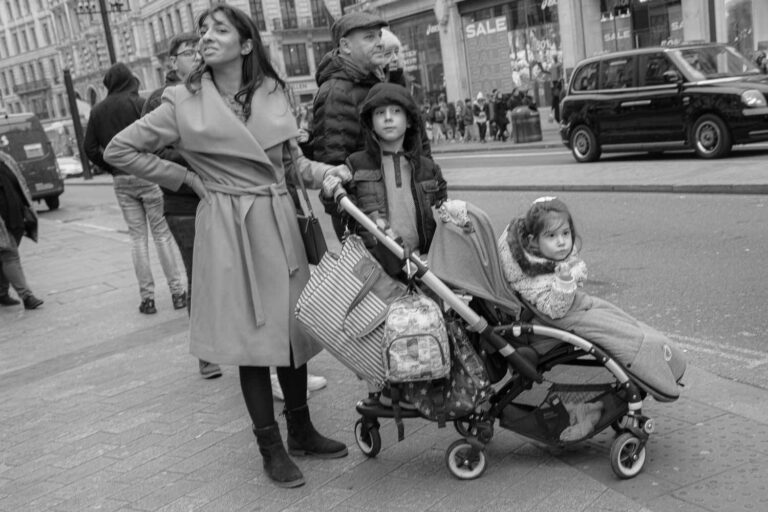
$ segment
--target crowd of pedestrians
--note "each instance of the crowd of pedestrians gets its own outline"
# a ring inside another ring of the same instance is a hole
[[[445,95],[440,94],[434,103],[425,102],[422,106],[421,112],[429,140],[432,144],[467,142],[505,141],[512,138],[512,114],[517,107],[523,106],[536,111],[538,106],[528,92],[515,88],[509,93],[503,93],[495,88],[487,95],[479,91],[474,99],[468,98],[454,102],[447,101]],[[553,113],[557,112],[554,106],[559,96],[559,85],[553,84]]]

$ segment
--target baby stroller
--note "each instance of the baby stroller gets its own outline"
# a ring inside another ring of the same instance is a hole
[[[668,371],[667,381],[656,379],[650,384],[639,377],[637,367],[631,372],[605,349],[569,332],[546,325],[533,309],[509,289],[502,274],[491,222],[483,212],[469,203],[457,217],[439,220],[426,265],[414,254],[407,255],[421,283],[444,302],[444,309],[454,311],[462,320],[494,386],[489,397],[468,414],[454,420],[454,427],[463,438],[452,443],[446,451],[445,460],[448,469],[455,478],[466,480],[479,478],[488,466],[484,448],[493,438],[495,424],[550,446],[564,446],[585,440],[610,427],[617,433],[610,450],[611,467],[619,478],[632,478],[642,470],[646,456],[645,446],[654,428],[654,421],[642,414],[642,401],[649,392],[660,401],[672,401],[678,397],[677,386],[684,370],[679,354],[671,348],[663,348],[666,362],[676,358],[674,371]],[[355,407],[360,416],[355,425],[355,440],[365,456],[374,457],[381,451],[380,418],[423,417],[418,410],[398,410],[367,400],[360,400]],[[335,194],[338,205],[399,258],[406,259],[404,248],[385,234],[347,198],[341,189]],[[572,423],[574,412],[591,410],[595,425],[582,435],[564,441],[560,436]],[[574,377],[582,368],[597,374],[569,382],[559,382]]]

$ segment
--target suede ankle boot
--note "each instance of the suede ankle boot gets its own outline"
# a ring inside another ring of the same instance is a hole
[[[343,443],[324,437],[316,431],[310,420],[308,405],[305,405],[292,410],[284,410],[288,429],[288,450],[291,455],[298,456],[313,456],[319,458],[338,458],[345,457],[348,453],[347,447]]]
[[[266,474],[275,484],[281,487],[289,488],[301,486],[305,483],[302,473],[286,453],[277,423],[266,427],[258,428],[254,426],[252,428],[257,440],[258,446],[263,459],[263,466]]]

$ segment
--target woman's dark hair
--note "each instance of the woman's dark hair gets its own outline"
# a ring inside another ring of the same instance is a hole
[[[251,52],[243,57],[242,64],[242,77],[243,87],[235,94],[235,100],[242,106],[245,119],[249,119],[251,112],[251,100],[256,89],[262,84],[265,77],[272,78],[280,88],[285,89],[285,82],[279,76],[272,64],[264,46],[257,27],[251,17],[238,8],[223,3],[219,3],[207,9],[198,16],[196,24],[199,33],[205,20],[216,13],[222,13],[233,26],[238,33],[241,44],[251,38],[253,48]],[[207,71],[213,75],[212,69],[203,61],[187,78],[185,87],[192,92],[199,90],[202,75]]]

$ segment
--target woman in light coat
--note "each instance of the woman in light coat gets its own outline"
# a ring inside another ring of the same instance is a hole
[[[161,106],[115,136],[103,155],[111,165],[174,190],[186,183],[202,197],[197,212],[192,289],[200,290],[192,303],[190,335],[192,355],[210,362],[239,365],[241,385],[267,475],[280,486],[293,487],[304,484],[303,475],[287,455],[274,416],[269,367],[274,365],[285,397],[289,452],[294,455],[313,455],[324,458],[346,456],[347,446],[319,435],[310,422],[306,399],[307,361],[321,350],[298,326],[293,315],[297,299],[310,274],[297,223],[295,208],[286,187],[286,173],[293,171],[311,187],[318,188],[329,171],[346,181],[352,177],[345,167],[336,168],[304,159],[295,140],[299,132],[286,95],[285,85],[271,65],[254,22],[243,11],[222,3],[207,9],[197,20],[203,64],[189,75],[186,84],[166,89]],[[155,156],[155,150],[174,145],[194,171]]]

